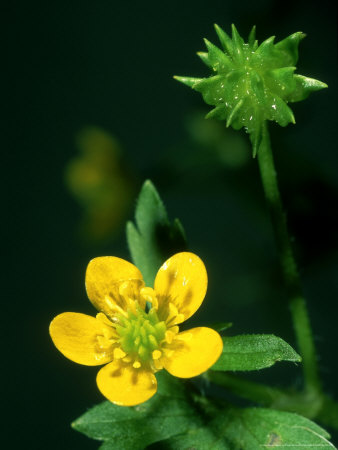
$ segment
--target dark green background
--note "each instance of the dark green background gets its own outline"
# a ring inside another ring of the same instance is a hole
[[[92,257],[108,254],[129,258],[123,232],[109,245],[85,246],[77,237],[76,231],[81,211],[64,186],[63,168],[75,153],[74,134],[85,125],[97,125],[116,135],[125,149],[127,159],[138,175],[136,182],[139,187],[144,178],[151,177],[157,186],[172,218],[178,216],[186,229],[191,249],[205,260],[209,275],[208,299],[192,323],[223,320],[235,322],[231,333],[275,333],[295,345],[280,278],[271,229],[265,210],[256,161],[250,160],[242,167],[233,169],[205,159],[195,159],[184,122],[193,111],[205,108],[199,95],[174,81],[172,75],[206,76],[207,71],[194,53],[203,49],[203,36],[217,44],[213,23],[217,22],[228,32],[233,22],[245,37],[253,24],[257,24],[257,37],[261,41],[273,34],[279,40],[296,31],[303,31],[309,36],[302,42],[298,72],[328,83],[330,88],[293,107],[298,125],[282,129],[272,126],[272,138],[282,191],[296,245],[327,391],[333,393],[338,368],[336,346],[337,281],[338,165],[335,143],[336,73],[336,38],[335,7],[325,0],[318,2],[298,1],[291,3],[270,0],[214,1],[138,2],[8,2],[4,12],[6,39],[2,41],[5,56],[4,73],[5,114],[10,120],[5,122],[2,175],[5,184],[4,245],[10,252],[3,257],[9,271],[3,282],[3,357],[2,373],[7,423],[3,438],[9,440],[9,448],[58,449],[93,449],[99,446],[71,429],[69,423],[102,398],[95,385],[96,369],[79,366],[63,358],[52,345],[48,333],[48,325],[53,316],[64,311],[94,313],[85,295],[84,276],[87,263]],[[297,367],[283,364],[257,376],[300,384],[300,372]]]

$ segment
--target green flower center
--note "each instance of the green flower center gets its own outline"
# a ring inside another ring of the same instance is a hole
[[[160,350],[162,344],[165,339],[165,334],[167,330],[165,322],[159,320],[155,309],[152,307],[148,313],[137,306],[136,313],[129,310],[127,318],[121,315],[119,318],[119,324],[115,325],[119,338],[119,342],[122,350],[130,357],[141,362],[145,362],[159,358],[162,354]]]

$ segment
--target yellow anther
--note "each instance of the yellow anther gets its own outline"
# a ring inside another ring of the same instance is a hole
[[[158,343],[156,339],[153,335],[148,335],[148,339],[151,346],[155,349],[158,347]]]
[[[128,315],[126,311],[118,305],[110,300],[108,296],[107,297],[106,295],[105,300],[109,307],[112,311],[113,312],[118,313],[124,316],[124,317],[128,317]]]
[[[116,359],[120,359],[125,357],[126,355],[126,353],[120,348],[118,347],[114,349],[114,358]]]
[[[133,360],[132,359],[130,356],[127,356],[122,359],[124,361],[122,362],[129,363]]]
[[[135,361],[133,364],[133,366],[136,370],[137,369],[141,367],[141,363],[139,361]]]
[[[166,321],[167,325],[168,324],[174,325],[182,322],[186,319],[185,318],[184,314],[178,313],[178,310],[175,304],[171,302],[169,304],[169,312]]]
[[[179,331],[179,327],[176,325],[171,327],[170,326],[169,331],[170,331],[176,335]]]
[[[163,368],[163,363],[159,360],[153,360],[153,362],[151,363],[153,370],[158,371],[158,370],[162,370]]]
[[[168,329],[165,333],[165,338],[166,342],[170,344],[171,343],[172,343],[174,336],[175,336],[173,332],[169,330]]]
[[[154,350],[152,353],[153,360],[157,360],[162,356],[162,352],[158,350]]]

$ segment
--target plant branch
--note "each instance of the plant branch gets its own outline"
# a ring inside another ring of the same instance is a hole
[[[300,353],[302,357],[305,386],[307,390],[321,391],[321,385],[318,373],[318,369],[315,349],[311,327],[306,305],[301,286],[300,279],[287,228],[287,224],[278,187],[277,177],[272,154],[268,129],[266,121],[264,122],[262,139],[258,151],[258,162],[265,195],[273,226],[283,274],[289,298],[289,302],[292,319]]]

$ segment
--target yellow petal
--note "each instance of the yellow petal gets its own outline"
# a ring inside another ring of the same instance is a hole
[[[77,363],[91,366],[105,364],[109,362],[113,359],[113,352],[108,348],[100,348],[97,336],[103,336],[105,328],[109,327],[94,317],[79,313],[66,312],[59,315],[54,318],[50,325],[49,331],[52,339],[56,347],[64,356]]]
[[[122,363],[119,361],[114,361],[101,369],[97,375],[97,385],[102,394],[113,403],[124,406],[130,406],[137,405],[144,402],[153,396],[157,390],[157,380],[152,372],[143,370],[142,368],[136,369],[129,365]]]
[[[163,321],[171,314],[170,302],[176,306],[178,313],[181,315],[176,323],[186,320],[195,313],[200,306],[205,296],[207,288],[207,273],[204,264],[200,258],[193,253],[183,252],[174,255],[165,262],[159,270],[156,276],[154,287],[156,293],[158,297],[159,307],[159,315]]]
[[[133,299],[138,299],[139,289],[144,284],[141,272],[131,263],[120,258],[107,256],[95,258],[89,262],[86,274],[86,288],[89,299],[96,308],[111,317],[117,313],[125,311],[127,307],[126,298],[128,296]],[[121,286],[124,288],[122,293],[119,291]],[[127,288],[123,284],[129,281]]]
[[[178,334],[173,344],[173,353],[168,357],[164,358],[164,367],[168,372],[177,377],[184,378],[189,378],[199,375],[209,369],[218,359],[223,349],[223,343],[219,334],[212,329],[204,327],[198,327]]]

